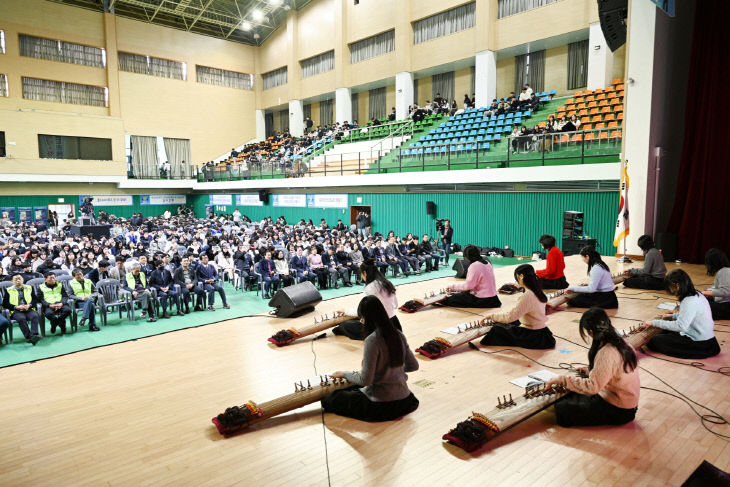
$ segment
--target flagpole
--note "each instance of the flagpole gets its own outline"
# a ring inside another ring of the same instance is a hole
[[[627,211],[628,199],[628,186],[629,182],[628,177],[627,166],[628,162],[624,160],[622,164],[622,176],[621,180],[623,185],[622,191],[625,195],[624,202],[624,206],[622,209],[623,213]],[[627,228],[625,228],[623,234],[623,256],[617,259],[617,262],[622,264],[631,263],[632,261],[626,254],[626,238],[628,234]],[[624,215],[619,215],[619,218],[625,218],[626,220],[625,227],[628,227],[628,216]]]
[[[626,235],[624,235],[623,240],[623,256],[618,259],[617,260],[618,263],[630,263],[634,262],[626,255]]]

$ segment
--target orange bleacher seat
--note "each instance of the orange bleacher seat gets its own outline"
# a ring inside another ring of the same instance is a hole
[[[583,92],[582,91],[578,91],[573,94],[577,97],[582,96],[583,94]]]
[[[591,123],[590,122],[590,118],[588,117],[582,117],[580,120],[581,124]]]
[[[611,108],[607,106],[605,106],[601,108],[601,113],[611,113]]]
[[[538,127],[543,128],[545,128],[547,124],[545,123],[547,122],[540,122],[539,124],[538,122]]]
[[[620,87],[617,87],[617,91],[619,98],[623,98],[624,96],[624,92],[623,85],[620,85]]]
[[[564,106],[562,106],[557,109],[557,113],[561,113],[567,111],[566,107]]]
[[[598,106],[597,102],[593,101],[589,103],[588,104],[588,108],[593,109],[598,107]]]
[[[587,116],[588,114],[588,113],[587,109],[583,109],[578,112],[578,116],[582,117],[583,116]]]
[[[623,80],[621,78],[617,78],[612,81],[612,85],[617,85],[623,83]]]
[[[581,103],[577,105],[577,109],[580,110],[588,108],[586,107],[588,106],[584,103]]]
[[[577,115],[577,113],[574,109],[573,111],[570,111],[565,115],[569,118],[573,116],[573,115]]]
[[[567,135],[562,135],[559,139],[559,143],[568,143],[570,140],[569,136]]]
[[[575,98],[575,104],[583,103],[585,101],[585,97],[581,96]]]
[[[608,93],[607,98],[610,99],[617,99],[617,94],[614,92],[610,92],[612,93]]]
[[[608,105],[608,101],[604,99],[605,100],[601,100],[598,104],[599,107],[607,107]]]
[[[593,108],[589,111],[589,115],[598,115],[600,113],[598,108]]]
[[[566,111],[575,110],[576,108],[576,106],[574,105],[566,105],[565,108]]]
[[[621,138],[621,131],[617,130],[618,131],[613,131],[610,136],[611,139],[616,139]]]
[[[573,98],[568,98],[570,99],[567,99],[565,103],[566,103],[566,105],[575,103]]]
[[[588,96],[584,98],[586,102],[591,102],[595,101],[595,97],[593,96]]]
[[[608,132],[604,131],[600,132],[599,131],[598,137],[600,143],[600,140],[607,140],[609,135]]]
[[[608,123],[608,128],[617,128],[619,126],[618,122],[614,121],[612,121]]]
[[[584,141],[586,141],[586,142],[595,140],[595,136],[593,132],[585,134]]]
[[[609,98],[611,96],[609,95],[615,91],[615,89],[612,85],[604,90],[604,93],[608,94]]]
[[[589,96],[587,95],[592,95],[593,93],[593,91],[591,90],[585,90],[584,93],[584,95]]]
[[[621,103],[621,101],[617,98],[612,98],[610,102],[610,105],[620,105]]]
[[[599,129],[604,129],[606,128],[606,124],[602,122],[601,123],[597,123],[594,128],[598,130]]]
[[[601,122],[602,120],[602,119],[601,115],[596,115],[591,118],[592,123],[593,122]]]
[[[622,104],[618,105],[617,104],[614,108],[614,112],[623,112],[624,108]]]
[[[616,118],[617,120],[622,121],[623,119],[623,112],[619,112]]]
[[[606,94],[601,94],[595,97],[597,101],[604,100],[607,98]]]
[[[604,91],[605,90],[599,88],[595,90],[594,89],[594,94],[598,95],[599,94],[603,93]]]
[[[593,129],[593,125],[589,123],[588,124],[582,125],[581,126],[581,130],[583,130],[588,131]]]
[[[572,142],[578,142],[582,140],[582,134],[576,134],[572,136],[571,139]]]
[[[616,120],[616,118],[614,114],[608,114],[604,116],[604,121],[611,121]]]

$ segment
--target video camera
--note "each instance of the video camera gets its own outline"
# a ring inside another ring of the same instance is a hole
[[[444,221],[447,219],[436,219],[436,224],[435,222],[437,232],[441,232],[443,230],[444,226]]]

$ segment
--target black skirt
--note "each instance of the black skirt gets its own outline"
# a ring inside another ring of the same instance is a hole
[[[453,294],[440,303],[444,306],[455,307],[482,308],[496,308],[501,307],[501,302],[497,296],[482,298],[476,297],[468,291]]]
[[[708,298],[712,314],[713,319],[718,320],[725,320],[730,319],[730,302],[724,302],[720,303],[716,302],[712,298]]]
[[[597,394],[591,396],[574,393],[570,393],[556,403],[555,407],[556,417],[558,425],[565,427],[609,425],[622,425],[634,420],[637,408],[625,409],[610,404]]]
[[[679,333],[665,330],[660,334],[654,337],[648,342],[647,346],[650,350],[670,356],[679,358],[690,359],[699,359],[711,357],[719,354],[721,351],[720,347],[715,337],[707,340],[699,341],[694,341],[690,338],[679,334]]]
[[[541,285],[542,289],[566,289],[569,285],[565,277],[563,277],[556,279],[546,279],[540,278],[538,279]]]
[[[321,404],[325,411],[364,421],[373,422],[391,421],[408,414],[417,409],[419,405],[418,399],[411,393],[406,398],[394,401],[376,402],[372,401],[360,390],[360,386],[355,385],[350,387],[335,391],[323,398]]]
[[[482,339],[480,343],[483,345],[494,346],[514,346],[529,349],[550,349],[555,347],[556,342],[551,332],[548,327],[536,330],[531,329],[519,326],[519,322],[516,324],[505,324],[499,323],[494,325],[486,335]]]
[[[658,290],[665,290],[665,282],[663,278],[658,278],[645,274],[641,274],[629,278],[623,283],[624,287],[637,289]]]
[[[607,292],[580,293],[574,298],[570,299],[567,303],[569,307],[586,308],[596,307],[604,309],[614,309],[618,308],[618,303],[616,295],[614,291]]]
[[[332,329],[333,334],[340,336],[346,336],[351,339],[356,340],[364,340],[367,336],[363,325],[359,319],[352,319],[341,323],[341,324]],[[393,316],[390,321],[396,329],[402,332],[402,327],[397,316]]]

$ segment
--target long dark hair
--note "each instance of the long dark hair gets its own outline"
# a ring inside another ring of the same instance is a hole
[[[699,294],[694,285],[689,275],[684,271],[680,269],[675,269],[666,276],[665,281],[667,290],[671,293],[670,286],[674,284],[678,286],[677,292],[677,297],[680,302],[687,297],[693,296]]]
[[[364,328],[368,334],[375,332],[384,338],[388,349],[388,361],[390,367],[395,367],[402,366],[404,362],[403,342],[398,331],[393,325],[380,300],[376,296],[370,295],[363,298],[360,302],[358,308],[358,315],[364,322]]]
[[[470,244],[464,248],[463,252],[464,258],[470,262],[480,262],[485,265],[491,263],[483,257],[480,252],[480,250],[476,245]]]
[[[623,340],[617,333],[605,311],[599,308],[590,308],[581,316],[579,327],[581,337],[586,342],[586,335],[592,335],[592,343],[588,353],[589,365],[589,370],[593,369],[595,357],[598,351],[607,344],[613,345],[618,350],[622,357],[623,363],[623,370],[626,372],[632,372],[637,366],[637,359],[634,349]]]
[[[712,248],[707,251],[705,258],[705,265],[708,275],[713,276],[721,269],[726,267],[730,267],[730,262],[727,255],[720,249],[716,248]]]
[[[581,248],[580,253],[581,256],[586,256],[589,258],[588,265],[588,272],[589,274],[594,265],[598,265],[604,269],[610,272],[608,265],[602,261],[601,255],[597,252],[593,246],[585,246]]]
[[[518,275],[522,275],[525,287],[532,291],[541,302],[545,303],[547,302],[547,298],[544,293],[538,280],[534,268],[529,264],[522,264],[515,269],[514,276],[516,281]]]
[[[382,288],[386,290],[389,295],[393,295],[395,292],[395,287],[380,271],[377,267],[374,259],[369,258],[364,260],[360,267],[360,272],[365,274],[365,281],[366,285],[374,281],[378,282]]]

